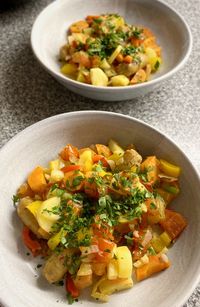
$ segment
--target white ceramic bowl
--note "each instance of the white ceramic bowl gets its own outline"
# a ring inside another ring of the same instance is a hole
[[[114,101],[130,99],[148,92],[159,86],[161,82],[169,78],[182,67],[188,58],[192,47],[192,40],[191,33],[187,25],[181,16],[173,9],[164,3],[158,0],[97,0],[57,0],[44,9],[37,18],[33,26],[31,37],[31,43],[34,54],[39,61],[47,71],[66,87],[74,92],[93,99],[101,100]],[[121,14],[130,24],[139,24],[149,27],[154,32],[163,51],[163,63],[160,70],[152,76],[151,81],[132,86],[118,87],[98,87],[78,82],[71,79],[61,74],[58,59],[59,49],[66,41],[66,34],[70,24],[78,20],[83,19],[88,15],[96,15],[108,12]]]
[[[58,307],[67,306],[63,288],[50,285],[39,276],[39,271],[34,269],[40,260],[33,261],[30,256],[26,256],[26,252],[21,240],[21,223],[12,204],[11,198],[16,192],[17,187],[24,181],[30,171],[38,164],[45,165],[50,159],[54,158],[63,146],[67,143],[71,143],[77,146],[86,146],[96,142],[105,143],[112,137],[122,144],[134,143],[143,156],[154,154],[182,166],[181,185],[181,193],[172,206],[187,218],[189,225],[169,252],[169,257],[172,264],[168,270],[135,285],[133,289],[114,294],[110,297],[110,301],[104,306],[129,307],[180,307],[192,292],[198,281],[200,270],[200,205],[200,180],[192,164],[180,149],[168,138],[153,128],[142,122],[133,118],[118,114],[98,111],[86,111],[58,115],[44,120],[27,128],[11,140],[0,152],[0,162],[1,168],[0,185],[1,189],[0,198],[0,270],[1,274],[0,283],[0,302],[7,307]],[[74,306],[81,307],[93,307],[99,304],[86,295]]]

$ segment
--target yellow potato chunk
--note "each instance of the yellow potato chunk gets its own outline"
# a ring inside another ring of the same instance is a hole
[[[115,280],[105,280],[100,283],[99,287],[100,293],[104,294],[105,295],[109,295],[117,291],[119,291],[133,287],[133,283],[132,278],[128,278],[124,279],[119,278]]]
[[[129,79],[124,75],[115,75],[117,76],[113,76],[111,79],[111,85],[114,86],[127,86],[129,83]]]
[[[118,275],[118,263],[116,259],[111,259],[111,260],[108,265],[107,270],[107,277],[109,280],[113,280],[117,279]]]
[[[98,68],[94,68],[90,69],[90,76],[92,85],[99,86],[107,86],[108,84],[108,78],[106,74],[104,73],[102,69]]]
[[[157,54],[155,50],[151,48],[150,49],[149,47],[145,49],[145,52],[148,58],[148,61],[151,66],[152,71],[155,71],[156,70],[156,66],[155,68],[157,62],[160,63],[161,63],[161,58],[157,56]]]
[[[121,247],[117,247],[116,250],[115,254],[116,254],[118,265],[118,277],[121,278],[130,278],[132,274],[132,256],[130,251],[127,246],[119,246]]]
[[[68,64],[64,64],[61,68],[61,72],[66,75],[71,75],[69,76],[74,75],[75,75],[77,71],[77,67],[76,65],[71,63],[66,63]]]

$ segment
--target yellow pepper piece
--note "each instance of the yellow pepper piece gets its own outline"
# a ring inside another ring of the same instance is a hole
[[[34,216],[35,217],[37,217],[37,212],[42,203],[42,201],[35,201],[31,203],[26,207]]]
[[[160,235],[160,239],[164,242],[166,247],[168,247],[169,246],[171,242],[171,238],[170,237],[167,233],[168,232],[164,232]]]
[[[115,141],[111,139],[110,140],[108,144],[109,149],[113,152],[113,154],[121,155],[121,157],[124,153],[124,151],[120,145],[119,147],[119,144]],[[110,157],[109,158],[110,160]]]
[[[123,48],[121,45],[118,45],[117,47],[113,52],[109,58],[108,61],[109,64],[112,64],[115,59],[121,51]]]
[[[113,155],[112,153],[111,157],[110,155],[108,159],[114,161],[115,162],[119,160],[123,155],[123,154],[114,153]]]
[[[157,253],[161,252],[164,248],[169,246],[171,242],[171,238],[169,236],[166,232],[163,232],[160,236],[156,237],[153,238],[151,242],[151,243],[153,247]]]
[[[161,159],[160,162],[160,168],[166,175],[171,176],[176,178],[179,177],[181,170],[182,169],[178,166],[172,164],[166,161]]]
[[[48,241],[47,243],[50,249],[53,250],[58,246],[61,240],[61,238],[65,236],[67,232],[62,229],[58,232],[59,233],[54,234]]]
[[[79,162],[77,163],[81,166],[82,166],[84,172],[87,172],[92,170],[93,163],[92,158],[92,151],[90,150],[87,150],[83,151],[80,155]]]

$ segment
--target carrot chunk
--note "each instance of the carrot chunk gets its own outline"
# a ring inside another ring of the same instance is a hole
[[[170,266],[170,262],[167,260],[168,261],[164,261],[160,255],[151,255],[153,256],[149,256],[149,263],[143,265],[142,267],[136,268],[136,277],[137,281],[140,281],[149,277],[154,274],[166,269],[167,268]]]
[[[171,210],[166,209],[165,212],[165,219],[159,222],[162,227],[168,234],[172,240],[178,237],[187,225],[187,222],[183,216],[179,213],[175,212]]]

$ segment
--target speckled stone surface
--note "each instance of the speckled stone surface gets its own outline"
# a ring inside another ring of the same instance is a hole
[[[193,50],[189,60],[184,68],[171,79],[163,84],[159,90],[148,95],[131,101],[125,101],[114,103],[97,102],[77,95],[64,88],[43,70],[33,56],[30,46],[30,33],[33,22],[37,15],[51,0],[17,0],[12,2],[19,2],[16,6],[10,4],[5,0],[7,4],[7,8],[2,9],[0,13],[0,132],[0,146],[2,146],[13,136],[26,127],[40,120],[53,115],[69,111],[84,110],[104,110],[117,112],[127,114],[143,120],[164,132],[169,136],[173,138],[189,157],[200,171],[200,62],[199,58],[200,54],[200,19],[199,15],[200,9],[200,0],[167,0],[166,2],[170,4],[182,14],[188,23],[192,31],[194,42]],[[200,307],[200,284],[183,307]]]

